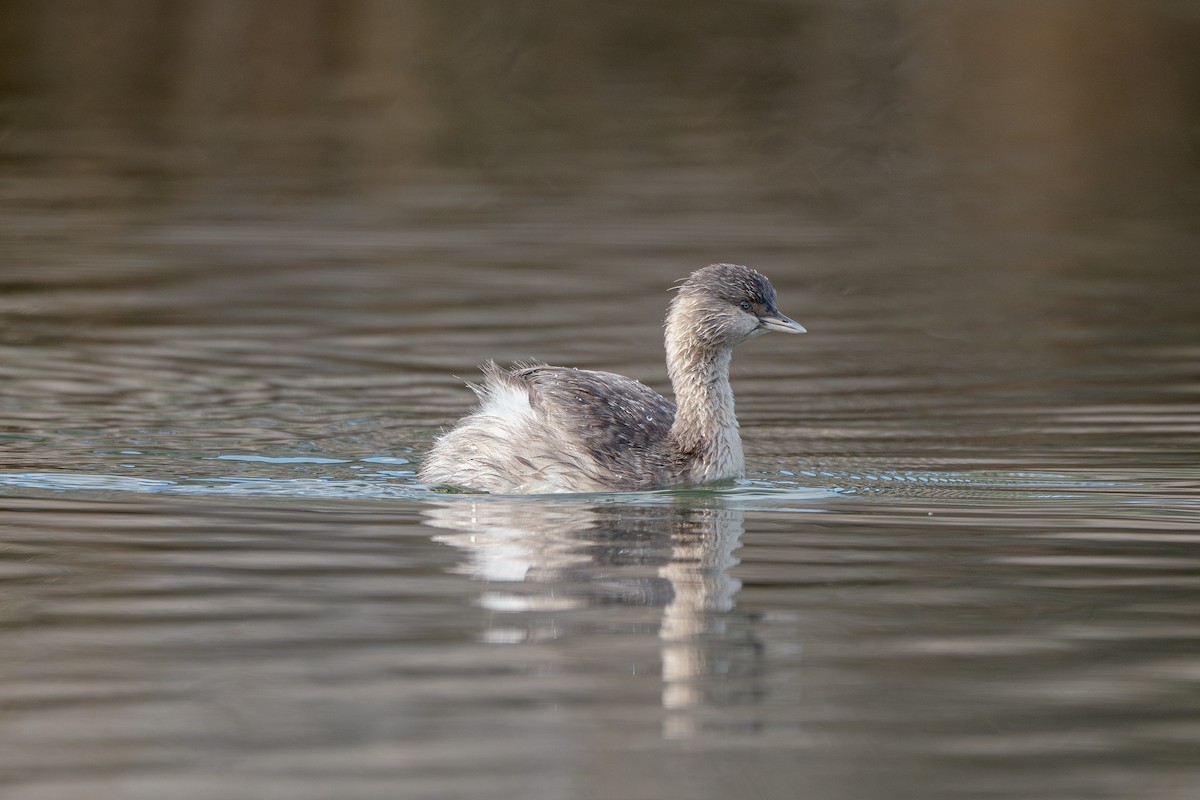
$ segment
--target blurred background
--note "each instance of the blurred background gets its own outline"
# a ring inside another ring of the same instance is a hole
[[[1200,18],[1191,2],[1072,1],[969,4],[935,2],[561,3],[539,2],[249,2],[136,0],[7,2],[1,4],[6,171],[10,178],[28,177],[57,157],[59,180],[28,200],[169,207],[200,217],[219,215],[233,197],[264,203],[341,199],[358,203],[363,216],[421,185],[473,189],[479,210],[497,204],[487,191],[550,198],[604,221],[583,199],[610,196],[696,214],[774,212],[800,226],[814,223],[931,228],[951,236],[965,228],[1081,231],[1105,221],[1143,222],[1195,211],[1200,83]]]
[[[1014,2],[447,2],[147,0],[3,0],[0,12],[0,344],[8,343],[9,402],[45,418],[100,432],[161,424],[197,439],[222,416],[244,444],[319,439],[336,433],[321,424],[342,414],[401,444],[445,424],[470,404],[459,380],[484,359],[537,358],[630,373],[665,391],[658,329],[668,285],[698,266],[717,261],[747,262],[772,276],[788,312],[815,333],[801,342],[757,344],[738,359],[743,409],[767,415],[788,397],[807,397],[797,415],[841,432],[813,450],[837,451],[846,434],[869,440],[880,426],[914,430],[967,393],[994,407],[1072,403],[1178,403],[1178,373],[1196,357],[1200,178],[1200,11],[1194,3],[1073,0]],[[289,425],[261,424],[292,405]]]

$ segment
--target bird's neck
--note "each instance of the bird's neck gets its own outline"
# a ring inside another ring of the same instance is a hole
[[[698,483],[742,476],[744,472],[744,458],[729,376],[732,349],[727,347],[713,348],[705,345],[690,329],[668,320],[666,341],[668,370],[675,396],[676,412],[670,434],[671,442],[681,458],[681,465],[689,481]]]

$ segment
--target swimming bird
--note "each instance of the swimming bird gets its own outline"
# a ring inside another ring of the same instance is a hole
[[[528,363],[505,369],[490,361],[482,366],[483,383],[469,386],[479,398],[479,406],[436,441],[419,473],[423,483],[505,494],[570,493],[642,490],[681,484],[701,484],[744,476],[745,462],[728,374],[733,347],[767,332],[804,333],[806,329],[777,310],[775,290],[764,275],[743,265],[715,264],[697,270],[682,282],[670,303],[665,322],[666,361],[675,403],[633,379],[613,373]]]

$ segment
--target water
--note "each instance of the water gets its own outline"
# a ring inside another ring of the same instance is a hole
[[[256,5],[43,2],[0,9],[0,662],[0,780],[5,798],[446,797],[1192,798],[1200,780],[1195,743],[1200,736],[1200,297],[1195,35],[1200,19],[1187,4],[1010,3],[1002,6],[800,3],[579,7],[291,3],[285,20]],[[659,324],[672,282],[712,260],[761,267],[808,336],[758,338],[737,351],[733,377],[751,474],[732,486],[613,495],[508,499],[436,492],[414,478],[432,437],[468,408],[475,363],[529,358],[625,373],[665,392]]]

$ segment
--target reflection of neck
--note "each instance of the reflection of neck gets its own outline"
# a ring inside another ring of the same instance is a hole
[[[662,642],[663,708],[671,713],[664,721],[664,733],[669,739],[689,738],[701,732],[699,713],[710,701],[703,688],[717,670],[711,653],[706,648],[707,634],[713,633],[714,614],[730,611],[741,584],[727,572],[739,562],[732,552],[739,547],[743,528],[741,511],[722,509],[706,509],[692,512],[691,525],[681,525],[673,535],[671,560],[659,570],[659,575],[670,582],[673,600],[664,608],[659,637]]]
[[[729,376],[732,349],[728,346],[715,346],[703,339],[703,329],[688,312],[687,298],[680,298],[672,308],[666,326],[667,363],[677,408],[670,435],[674,447],[684,457],[690,481],[701,482],[741,476],[744,471],[744,459]]]

